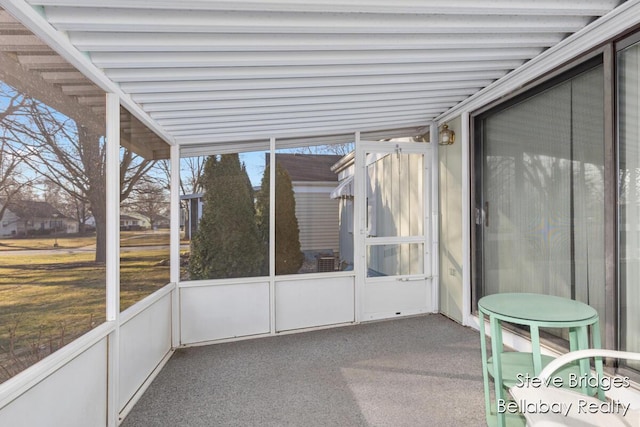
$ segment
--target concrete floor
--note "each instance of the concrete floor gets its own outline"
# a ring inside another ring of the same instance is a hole
[[[479,335],[477,331],[464,327],[438,314],[416,317],[295,334],[178,350],[123,422],[122,427],[169,426],[429,426],[485,426]]]

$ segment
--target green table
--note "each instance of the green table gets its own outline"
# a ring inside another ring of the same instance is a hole
[[[502,293],[482,297],[478,303],[480,327],[486,414],[488,424],[504,427],[506,423],[505,413],[492,412],[489,391],[489,376],[494,376],[496,404],[500,399],[505,399],[506,393],[505,389],[516,384],[516,374],[538,376],[544,367],[553,358],[541,355],[539,328],[565,328],[569,329],[570,350],[593,348],[600,348],[601,344],[598,312],[595,309],[581,302],[551,295],[523,293]],[[530,327],[532,353],[504,352],[502,336],[502,321]],[[492,357],[487,358],[487,346],[485,334],[485,316],[489,318]],[[590,374],[589,360],[582,360],[579,365],[581,375]],[[602,359],[596,359],[596,373],[601,377],[603,373]],[[589,326],[592,330],[592,347],[589,347]],[[597,389],[600,399],[604,398],[603,390]],[[587,394],[588,388],[586,384],[582,387],[583,393]]]

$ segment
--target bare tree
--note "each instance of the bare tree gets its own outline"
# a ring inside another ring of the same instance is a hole
[[[21,163],[21,156],[16,152],[16,148],[11,143],[11,139],[7,137],[5,129],[7,124],[11,121],[12,116],[19,112],[24,105],[24,100],[16,94],[9,96],[2,87],[0,97],[8,103],[0,115],[0,127],[3,130],[0,136],[0,219],[4,216],[8,203],[17,195],[18,195],[25,185],[27,185],[32,181],[22,174],[20,169]]]
[[[93,128],[86,127],[70,118],[32,98],[23,97],[22,119],[7,120],[6,131],[16,143],[23,145],[23,161],[40,174],[58,186],[79,203],[88,204],[95,220],[96,234],[96,262],[104,262],[106,255],[106,172],[105,167],[106,153],[104,136]],[[124,200],[131,194],[136,183],[153,165],[155,161],[143,159],[124,147],[121,151],[120,178],[121,190],[120,199]]]
[[[290,150],[293,152],[301,154],[327,154],[340,155],[344,156],[348,154],[355,149],[355,145],[352,143],[345,143],[341,144],[337,144],[319,145],[303,147]]]
[[[180,186],[181,194],[203,193],[203,188],[202,178],[204,171],[204,167],[207,157],[201,156],[199,157],[192,157],[182,158],[180,161]],[[167,160],[162,160],[157,163],[165,176],[165,184],[167,189],[169,188],[170,174],[170,162]]]
[[[148,217],[152,230],[159,219],[166,215],[169,207],[169,197],[165,189],[161,183],[155,180],[148,179],[144,179],[139,182],[133,190],[131,196],[125,204],[126,208]]]
[[[45,178],[44,187],[44,200],[55,208],[67,217],[76,220],[78,233],[82,234],[87,231],[87,225],[88,221],[91,217],[91,211],[90,206],[86,200],[82,200],[72,196],[54,182]]]

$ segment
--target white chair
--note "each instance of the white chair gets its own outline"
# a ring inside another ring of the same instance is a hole
[[[640,427],[640,391],[630,389],[619,384],[606,392],[608,399],[604,402],[594,397],[585,395],[567,388],[557,388],[552,385],[536,387],[532,385],[522,385],[518,384],[509,390],[530,427],[550,427],[567,426]],[[545,385],[549,379],[554,379],[553,374],[565,365],[580,359],[599,357],[640,361],[640,353],[627,352],[597,349],[590,349],[570,352],[554,360],[545,367],[537,378]]]

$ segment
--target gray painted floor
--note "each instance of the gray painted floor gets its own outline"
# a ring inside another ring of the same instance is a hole
[[[485,426],[479,339],[478,332],[460,325],[440,315],[428,315],[317,331],[178,350],[123,422],[122,427],[165,426],[423,426]]]

